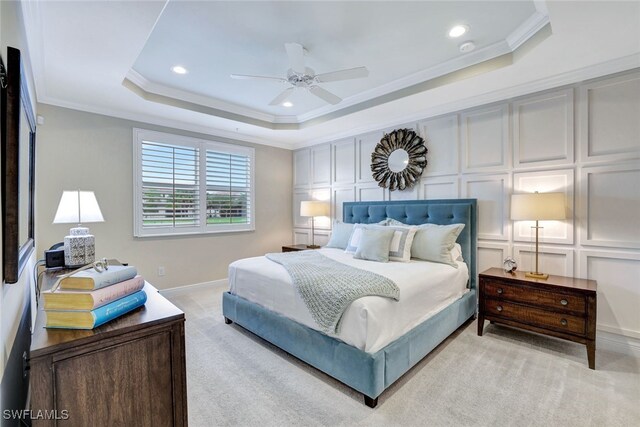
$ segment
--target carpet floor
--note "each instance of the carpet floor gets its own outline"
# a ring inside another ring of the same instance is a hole
[[[613,352],[596,350],[596,371],[588,369],[585,346],[486,323],[484,337],[477,337],[475,320],[463,326],[381,395],[376,409],[370,409],[363,404],[362,395],[234,324],[225,325],[221,312],[221,296],[226,286],[196,289],[169,298],[186,313],[187,378],[189,423],[192,427],[209,426],[525,426],[640,426],[640,360]]]

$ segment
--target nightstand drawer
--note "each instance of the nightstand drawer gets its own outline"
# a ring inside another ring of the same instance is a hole
[[[542,290],[531,287],[516,286],[505,283],[490,281],[484,282],[484,291],[487,297],[505,299],[511,301],[538,305],[546,308],[570,311],[576,313],[583,314],[586,310],[586,302],[584,297],[579,295],[570,295]]]
[[[585,335],[585,318],[566,314],[558,313],[521,305],[502,300],[486,299],[484,308],[487,315],[491,315],[548,329],[580,335]]]

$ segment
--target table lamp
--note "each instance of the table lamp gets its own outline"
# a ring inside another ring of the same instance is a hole
[[[330,216],[330,211],[328,202],[322,201],[302,201],[300,207],[300,216],[307,217],[311,217],[312,221],[312,244],[307,246],[307,248],[312,249],[316,249],[320,247],[314,244],[315,231],[314,228],[314,221],[315,217],[322,216]]]
[[[559,220],[566,219],[565,194],[560,192],[542,193],[534,192],[536,193],[511,194],[511,214],[510,216],[512,220],[535,220],[535,271],[531,272],[525,272],[527,277],[542,279],[547,279],[549,274],[539,272],[539,229],[544,227],[539,227],[539,221],[550,220]]]
[[[65,223],[75,223],[78,225],[70,229],[69,235],[64,238],[65,265],[69,267],[76,267],[85,265],[94,262],[95,258],[95,240],[94,236],[90,234],[88,228],[82,226],[82,223],[101,222],[105,222],[93,191],[81,191],[63,191],[55,217],[53,221],[54,224]]]

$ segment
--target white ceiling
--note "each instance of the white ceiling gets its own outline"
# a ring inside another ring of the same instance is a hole
[[[438,3],[362,2],[314,3],[180,2],[128,1],[58,2],[22,2],[37,97],[40,102],[232,138],[291,148],[408,122],[441,113],[640,66],[640,2],[454,2]],[[283,42],[300,42],[309,49],[308,62],[318,73],[362,65],[371,69],[370,79],[325,85],[345,99],[336,112],[310,98],[293,99],[298,108],[285,118],[283,107],[266,108],[265,104],[282,89],[263,82],[232,81],[228,73],[282,75],[288,67]],[[463,79],[458,78],[390,98],[369,98],[423,80],[493,57],[501,46],[503,53],[511,51],[540,27],[541,16],[548,16],[552,34],[521,45],[502,67],[485,67],[488,71]],[[447,28],[460,20],[470,26],[469,38],[486,48],[470,62],[457,52],[457,43],[446,37]],[[297,130],[278,130],[244,119],[257,117],[266,122],[309,122]],[[185,76],[174,76],[167,69],[178,60],[191,71]],[[126,78],[139,87],[136,92],[122,84]]]
[[[546,23],[545,17],[537,12],[533,1],[510,2],[466,2],[203,2],[199,3],[169,2],[132,68],[138,75],[158,87],[178,89],[249,109],[246,113],[257,118],[261,112],[286,121],[284,116],[311,117],[322,113],[310,114],[328,104],[303,90],[296,91],[291,99],[294,107],[268,106],[269,102],[289,85],[275,81],[232,80],[231,73],[284,77],[290,65],[283,44],[289,42],[301,43],[307,50],[306,65],[320,73],[366,65],[370,73],[368,78],[328,83],[322,85],[344,99],[369,92],[370,97],[384,93],[382,86],[443,64],[450,64],[440,72],[450,71],[461,63],[454,61],[462,57],[468,58],[465,65],[510,51],[506,39],[521,27],[537,29]],[[481,56],[462,54],[458,48],[461,42],[473,39],[478,51],[492,49]],[[469,26],[469,32],[459,39],[448,38],[447,32],[455,23]],[[185,75],[176,75],[170,69],[179,63],[190,71]],[[342,109],[344,104],[331,109]]]

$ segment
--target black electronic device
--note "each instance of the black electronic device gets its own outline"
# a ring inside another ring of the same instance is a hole
[[[45,268],[61,268],[65,266],[64,243],[60,242],[61,243],[54,244],[49,250],[45,250]]]

